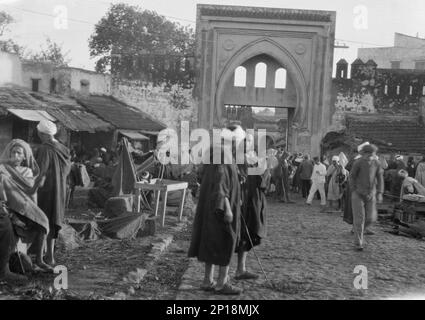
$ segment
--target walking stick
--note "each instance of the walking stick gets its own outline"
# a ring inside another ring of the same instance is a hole
[[[261,261],[254,248],[253,242],[249,232],[249,230],[245,220],[243,216],[243,214],[241,214],[242,220],[245,227],[246,233],[247,231],[248,238],[252,247],[253,252],[260,266],[261,270],[264,275],[267,282],[272,288],[273,286],[271,282],[270,282],[261,262]]]

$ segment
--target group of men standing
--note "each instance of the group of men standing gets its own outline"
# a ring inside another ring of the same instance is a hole
[[[239,295],[242,291],[229,283],[229,267],[232,256],[235,252],[238,257],[238,262],[235,279],[239,281],[253,279],[257,279],[258,275],[247,271],[246,260],[248,252],[255,246],[259,245],[266,234],[266,202],[265,193],[270,175],[269,169],[260,175],[248,175],[248,169],[256,164],[249,164],[247,154],[243,151],[246,157],[244,164],[236,164],[236,153],[241,150],[250,150],[247,146],[250,141],[240,126],[231,126],[223,130],[222,138],[226,141],[232,141],[232,150],[226,150],[221,144],[211,146],[210,159],[209,164],[204,164],[202,169],[200,190],[189,251],[189,257],[195,257],[205,264],[205,274],[201,289],[205,291],[210,291],[220,295]],[[221,154],[221,164],[213,164],[213,154]],[[219,266],[219,273],[218,280],[214,281],[214,266]],[[236,141],[244,141],[238,144],[232,138],[236,136]]]
[[[217,294],[234,295],[240,294],[241,290],[229,284],[228,278],[229,266],[233,253],[238,253],[238,263],[235,280],[256,279],[258,276],[247,271],[245,265],[246,255],[249,250],[260,243],[265,234],[265,192],[271,176],[269,169],[261,176],[251,176],[242,174],[248,165],[236,165],[234,153],[239,147],[233,142],[233,151],[227,153],[219,146],[223,158],[234,159],[227,164],[212,164],[204,165],[200,192],[189,253],[189,257],[196,257],[200,261],[205,263],[205,274],[201,289],[207,291],[213,291]],[[377,219],[377,202],[382,202],[384,189],[383,166],[377,155],[377,147],[366,142],[358,148],[359,154],[349,162],[343,154],[332,158],[332,162],[328,167],[316,156],[311,163],[307,155],[299,166],[303,195],[307,200],[307,204],[311,204],[317,191],[319,191],[322,205],[326,205],[325,183],[327,183],[328,199],[332,207],[335,203],[344,210],[344,220],[353,225],[353,229],[355,249],[360,251],[364,250],[364,235],[370,233],[369,228]],[[285,172],[288,159],[283,154],[279,160],[280,174]],[[214,282],[214,264],[219,266],[219,279]],[[288,188],[289,184],[282,182],[277,189]],[[230,129],[238,132],[243,130],[239,127]],[[288,196],[282,202],[290,202]]]
[[[344,221],[353,225],[353,229],[355,249],[361,251],[364,249],[364,234],[374,234],[370,229],[371,225],[377,221],[377,209],[376,204],[383,202],[384,186],[384,170],[385,166],[377,155],[378,149],[375,145],[364,143],[357,148],[358,153],[349,161],[342,152],[339,156],[333,156],[330,164],[328,164],[326,158],[321,162],[318,156],[314,158],[312,164],[307,156],[301,164],[300,168],[302,172],[311,173],[310,181],[307,180],[308,174],[304,175],[303,184],[311,186],[305,203],[310,206],[315,196],[319,191],[322,209],[322,212],[338,212],[343,211]],[[307,193],[305,188],[302,196],[306,197]]]

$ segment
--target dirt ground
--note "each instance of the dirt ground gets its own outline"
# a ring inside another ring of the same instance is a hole
[[[65,300],[82,299],[86,300],[111,299],[117,300],[130,299],[175,299],[182,275],[188,266],[187,251],[191,228],[186,225],[175,232],[177,221],[174,217],[168,217],[167,227],[159,230],[156,235],[130,240],[117,240],[107,239],[85,242],[83,246],[68,252],[58,252],[57,261],[68,268],[68,290],[57,291],[52,288],[56,274],[34,274],[30,276],[30,282],[24,286],[13,286],[0,282],[0,300]],[[156,252],[152,249],[163,238],[169,237],[172,233],[174,241],[162,252]],[[137,269],[146,274],[140,282],[132,277]]]

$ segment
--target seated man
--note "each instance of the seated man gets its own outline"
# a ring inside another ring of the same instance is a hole
[[[44,184],[44,178],[39,179],[39,184],[35,185],[34,179],[39,175],[39,170],[32,153],[30,146],[24,140],[14,139],[6,147],[0,159],[0,200],[5,206],[2,208],[3,214],[8,215],[17,237],[13,237],[12,246],[16,247],[17,238],[20,238],[23,243],[34,245],[36,256],[36,265],[45,271],[52,272],[54,269],[43,261],[44,245],[49,228],[47,217],[41,209],[37,206],[35,194],[39,185]]]
[[[403,180],[401,189],[400,198],[403,199],[403,196],[409,194],[416,194],[420,195],[425,196],[425,187],[420,184],[417,180],[413,178],[408,176],[408,172],[405,170],[400,170],[398,174]]]

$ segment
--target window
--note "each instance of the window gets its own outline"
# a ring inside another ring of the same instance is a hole
[[[400,95],[400,88],[399,84],[396,88],[396,94],[399,95]]]
[[[413,95],[413,86],[409,86],[409,95]]]
[[[255,87],[258,88],[265,88],[266,86],[267,70],[267,66],[265,63],[261,62],[259,64],[258,62],[255,68]]]
[[[90,82],[88,80],[84,79],[80,81],[80,93],[85,94],[89,94],[90,92]]]
[[[236,68],[234,76],[234,86],[237,87],[245,87],[246,85],[246,68],[242,66],[240,66]]]
[[[391,69],[400,69],[401,61],[391,61]]]
[[[50,93],[56,93],[56,84],[57,84],[55,79],[53,77],[50,81]]]
[[[416,61],[415,64],[415,69],[420,70],[425,70],[425,61]]]
[[[39,83],[41,79],[32,79],[32,91],[34,92],[38,92],[39,90]]]
[[[286,84],[287,74],[285,69],[284,68],[280,68],[276,70],[275,75],[275,88],[278,89],[286,89]]]
[[[387,95],[388,95],[388,85],[385,85],[384,90],[384,94]]]

